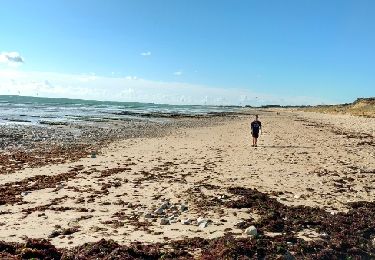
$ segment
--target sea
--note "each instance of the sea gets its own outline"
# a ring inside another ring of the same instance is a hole
[[[67,124],[76,122],[93,122],[97,121],[104,122],[110,120],[167,120],[174,117],[185,116],[210,115],[221,113],[229,113],[238,111],[242,107],[232,106],[185,105],[175,105],[147,103],[129,102],[119,102],[90,100],[59,98],[54,98],[36,97],[12,95],[0,95],[0,125],[18,124],[27,125]]]

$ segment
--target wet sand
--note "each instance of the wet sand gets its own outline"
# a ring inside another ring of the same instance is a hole
[[[287,215],[299,215],[295,213],[284,213],[301,206],[310,214],[320,215],[328,220],[330,216],[345,216],[353,211],[353,202],[365,201],[372,202],[375,195],[375,142],[374,137],[375,119],[346,116],[325,115],[287,110],[250,111],[249,114],[259,113],[263,128],[258,147],[252,147],[249,126],[252,116],[244,114],[235,117],[216,119],[219,123],[211,123],[212,119],[196,119],[201,122],[189,127],[183,124],[169,128],[165,134],[119,140],[102,146],[95,158],[91,158],[90,149],[71,160],[64,160],[59,165],[54,162],[14,169],[8,174],[0,174],[0,191],[2,195],[0,209],[0,240],[8,242],[22,242],[30,238],[45,238],[58,248],[70,248],[102,239],[112,239],[122,245],[138,242],[149,244],[183,241],[189,238],[219,239],[229,234],[237,239],[252,239],[243,232],[250,225],[256,226],[259,233],[271,240],[285,233],[300,241],[325,241],[329,244],[333,238],[327,238],[321,227],[314,228],[313,224],[288,230],[284,223],[283,228],[273,228],[265,222],[266,212],[257,204],[252,206],[239,206],[242,196],[264,197],[264,207],[268,207]],[[366,240],[369,245],[375,235],[373,231]],[[199,250],[189,255],[199,257]]]

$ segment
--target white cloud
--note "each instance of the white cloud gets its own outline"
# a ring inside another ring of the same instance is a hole
[[[24,63],[24,58],[17,52],[2,52],[0,55],[0,63],[4,63],[10,66],[16,66]]]
[[[201,85],[176,82],[169,82],[153,81],[135,77],[134,76],[120,77],[110,76],[106,77],[93,74],[86,75],[78,74],[67,74],[47,72],[27,72],[10,68],[0,69],[0,95],[20,95],[48,97],[59,97],[134,102],[179,104],[196,104],[219,105],[246,105],[287,104],[291,105],[308,104],[320,104],[323,102],[330,103],[325,100],[319,100],[308,97],[290,97],[274,96],[261,93],[256,93],[248,89],[230,88],[217,88]]]
[[[128,80],[135,80],[138,78],[135,76],[126,76],[125,79]]]
[[[180,76],[184,73],[180,70],[179,71],[175,71],[173,74],[176,76]]]
[[[145,52],[143,52],[139,55],[146,56],[151,56],[151,52],[149,51]]]

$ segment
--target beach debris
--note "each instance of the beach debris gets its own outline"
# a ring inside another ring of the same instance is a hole
[[[256,227],[252,225],[253,226],[251,226],[247,228],[246,227],[245,234],[251,236],[256,236],[258,232],[257,231]]]

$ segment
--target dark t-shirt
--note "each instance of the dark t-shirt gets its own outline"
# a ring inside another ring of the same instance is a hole
[[[251,123],[251,127],[252,133],[256,133],[255,134],[259,133],[259,131],[261,127],[261,122],[257,120],[256,120]]]

